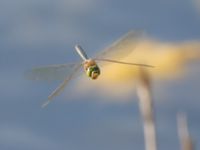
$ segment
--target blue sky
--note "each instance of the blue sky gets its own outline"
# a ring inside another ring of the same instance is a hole
[[[45,82],[34,82],[26,80],[23,75],[27,69],[37,66],[51,64],[56,64],[75,61],[79,60],[73,48],[76,43],[81,44],[92,55],[131,29],[141,29],[146,31],[149,36],[165,41],[180,41],[200,39],[200,4],[199,0],[154,0],[150,1],[138,0],[115,1],[111,0],[31,0],[0,0],[0,65],[1,69],[0,78],[0,145],[0,150],[23,150],[27,149],[34,150],[51,150],[60,149],[78,150],[107,149],[111,150],[130,149],[144,149],[142,125],[137,104],[136,97],[130,102],[125,104],[109,103],[107,104],[101,103],[101,99],[94,100],[95,95],[87,95],[77,98],[74,91],[75,81],[71,82],[65,91],[68,99],[63,94],[56,98],[55,102],[50,105],[44,110],[40,106],[51,91],[57,86],[58,82],[47,83]],[[155,83],[155,95],[163,92],[165,95],[161,100],[155,97],[156,105],[159,145],[160,149],[178,149],[178,140],[176,132],[176,113],[181,110],[187,112],[189,119],[189,125],[191,133],[197,142],[197,147],[199,147],[200,136],[199,129],[200,124],[199,117],[199,90],[200,86],[199,77],[200,73],[198,64],[189,66],[194,74],[188,74],[182,79],[173,83],[169,81]]]

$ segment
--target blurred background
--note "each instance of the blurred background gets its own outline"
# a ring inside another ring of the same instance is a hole
[[[79,94],[77,80],[73,80],[61,95],[57,97],[47,108],[41,109],[41,104],[46,100],[48,95],[55,89],[59,82],[39,82],[26,80],[23,73],[30,68],[52,64],[63,64],[63,63],[80,61],[79,57],[74,50],[74,45],[78,43],[83,46],[87,53],[91,56],[111,43],[130,30],[143,30],[147,33],[148,37],[157,40],[156,44],[169,43],[181,43],[187,41],[196,41],[197,43],[200,38],[200,0],[170,0],[166,1],[158,0],[145,1],[137,0],[116,1],[110,0],[0,0],[0,67],[1,69],[0,78],[0,150],[53,150],[57,149],[78,150],[121,150],[144,149],[144,145],[143,128],[138,106],[137,97],[132,89],[132,95],[127,97],[119,96],[119,100],[110,96],[99,97],[97,91],[87,94],[85,93]],[[169,149],[174,150],[180,149],[179,141],[177,132],[176,117],[177,112],[184,111],[188,117],[188,126],[197,148],[200,147],[200,120],[199,116],[200,96],[199,92],[200,86],[200,70],[198,60],[192,63],[188,63],[183,67],[187,68],[187,72],[174,79],[160,79],[153,81],[153,89],[158,145],[158,149],[167,150]],[[87,80],[86,84],[91,80]]]

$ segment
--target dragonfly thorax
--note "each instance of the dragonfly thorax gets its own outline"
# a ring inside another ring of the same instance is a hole
[[[100,69],[94,60],[88,60],[84,62],[84,68],[87,75],[89,77],[93,79],[97,79],[100,74]]]

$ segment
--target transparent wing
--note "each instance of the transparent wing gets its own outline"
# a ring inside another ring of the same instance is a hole
[[[112,63],[122,64],[127,65],[136,66],[145,67],[154,68],[154,66],[145,64],[137,63],[133,63],[129,62],[119,61],[107,59],[96,59],[94,60],[100,61]]]
[[[133,51],[144,34],[144,32],[140,31],[130,31],[121,38],[108,47],[106,48],[98,54],[97,55],[95,58],[96,59],[102,59],[102,58],[118,60],[126,56],[132,52]]]
[[[46,66],[42,67],[34,68],[30,70],[25,73],[26,78],[30,80],[43,80],[45,81],[60,80],[58,81],[63,80],[72,73],[75,69],[76,68],[79,66],[80,66],[81,63],[75,63],[71,64],[66,64],[54,65]]]
[[[43,108],[47,106],[53,99],[53,98],[61,93],[64,89],[69,81],[74,77],[75,77],[76,73],[80,70],[81,65],[79,65],[75,67],[73,71],[73,72],[70,73],[69,76],[67,76],[63,82],[48,96],[48,100],[42,105]]]

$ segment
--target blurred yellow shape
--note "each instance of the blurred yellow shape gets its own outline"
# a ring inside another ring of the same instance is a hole
[[[145,68],[150,76],[154,79],[161,79],[172,78],[177,77],[182,74],[183,68],[187,63],[194,60],[198,60],[200,57],[200,43],[197,41],[184,42],[180,43],[161,42],[153,39],[145,38],[146,39],[141,39],[136,47],[130,55],[120,60],[121,61],[146,64],[151,65],[156,67],[152,68]],[[135,81],[137,81],[140,73],[140,67],[136,66],[132,66],[120,64],[110,63],[101,67],[100,63],[101,71],[101,75],[97,81],[92,82],[84,78],[80,83],[80,88],[85,90],[99,87],[102,90],[108,94],[113,94],[113,92],[118,96],[122,94],[128,94],[132,89],[134,85]],[[127,47],[128,49],[128,44]]]

